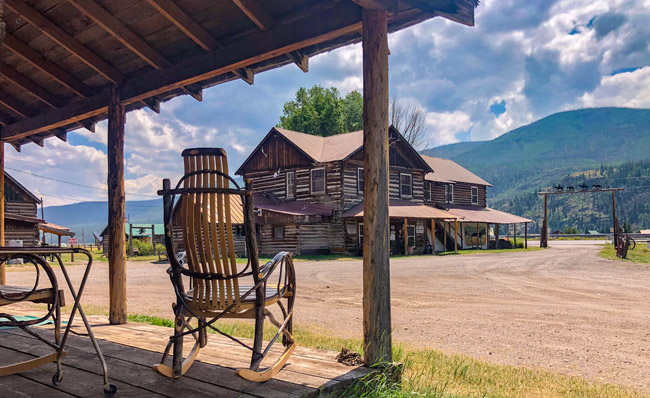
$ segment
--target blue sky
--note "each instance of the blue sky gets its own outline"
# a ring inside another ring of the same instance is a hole
[[[583,0],[483,0],[476,12],[476,26],[471,28],[437,18],[390,36],[390,94],[426,110],[427,132],[432,146],[470,140],[487,140],[552,113],[564,110],[597,106],[650,107],[650,0],[621,1]],[[253,87],[239,80],[204,90],[203,103],[186,96],[163,103],[160,115],[144,110],[128,113],[126,130],[126,182],[127,200],[153,199],[163,177],[178,179],[182,170],[180,154],[184,148],[196,146],[220,146],[228,151],[231,169],[235,170],[280,117],[283,103],[291,99],[299,87],[317,85],[337,87],[342,93],[361,89],[361,45],[354,45],[312,58],[309,73],[304,74],[294,65],[257,75]],[[8,171],[44,200],[46,206],[72,203],[81,200],[106,200],[106,125],[99,123],[95,135],[83,129],[69,135],[68,143],[53,139],[46,140],[45,148],[27,144],[20,155],[8,146],[5,159]],[[52,178],[94,187],[88,188],[56,182]]]

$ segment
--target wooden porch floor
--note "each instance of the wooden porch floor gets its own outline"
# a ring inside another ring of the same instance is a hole
[[[133,323],[117,326],[109,325],[105,317],[91,316],[90,321],[108,365],[111,382],[117,386],[119,397],[310,397],[327,394],[349,384],[354,380],[367,374],[369,369],[361,367],[349,367],[336,362],[336,352],[297,347],[289,362],[276,378],[264,383],[251,383],[234,375],[234,369],[247,366],[250,359],[249,351],[220,335],[210,334],[208,345],[201,350],[197,360],[185,376],[177,380],[171,380],[159,375],[151,369],[151,365],[158,363],[172,328]],[[88,338],[71,334],[66,347],[67,355],[64,359],[64,378],[60,386],[56,387],[50,382],[57,366],[53,363],[16,375],[0,377],[0,397],[101,397],[103,380],[100,363]],[[48,353],[50,349],[34,338],[17,329],[0,330],[0,365],[26,360]],[[79,317],[72,329],[80,333],[85,331]],[[50,338],[51,332],[45,328],[36,328]],[[280,344],[275,353],[283,349]]]

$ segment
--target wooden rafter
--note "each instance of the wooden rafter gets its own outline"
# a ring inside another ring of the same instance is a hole
[[[23,17],[30,23],[58,44],[106,78],[116,84],[121,84],[125,79],[123,75],[118,71],[94,53],[85,47],[73,37],[69,35],[22,0],[5,0],[7,7]]]
[[[7,80],[22,88],[49,106],[54,108],[63,106],[63,101],[39,85],[23,75],[4,64],[0,64],[0,76],[6,80]]]
[[[0,104],[1,104],[8,108],[13,112],[23,117],[30,117],[34,115],[34,111],[24,104],[19,101],[13,97],[3,92],[0,92]]]
[[[261,30],[269,30],[277,26],[277,23],[261,4],[256,0],[232,0],[248,18]],[[304,73],[308,72],[308,65],[309,61],[307,56],[297,51],[286,54]]]
[[[116,18],[103,8],[92,0],[68,0],[68,2],[74,6],[80,11],[113,36],[128,48],[153,67],[157,69],[162,69],[172,66],[171,62],[158,52]]]
[[[5,39],[4,46],[29,63],[33,66],[71,90],[80,97],[89,97],[94,94],[93,90],[54,64],[44,58],[34,50],[24,43],[7,33]]]
[[[181,9],[172,0],[147,0],[150,4],[171,22],[182,31],[198,45],[205,50],[210,51],[214,50],[224,45],[217,40],[205,29]],[[253,71],[248,68],[244,68],[232,72],[237,76],[249,84],[253,85]]]
[[[228,73],[241,68],[275,58],[281,55],[354,33],[358,33],[361,27],[360,8],[351,2],[343,3],[316,14],[310,14],[304,18],[291,23],[274,28],[270,31],[257,31],[246,34],[227,46],[188,58],[169,68],[162,70],[153,71],[121,86],[121,98],[125,105],[142,100]],[[60,109],[44,112],[34,117],[22,120],[2,128],[0,139],[9,141],[56,128],[106,113],[110,94],[105,91],[93,97],[70,103]]]
[[[350,0],[357,4],[363,8],[367,10],[374,11],[389,11],[391,7],[391,1],[383,0]]]

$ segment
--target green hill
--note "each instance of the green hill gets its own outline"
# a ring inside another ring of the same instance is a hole
[[[570,111],[554,114],[509,132],[493,140],[480,143],[462,143],[430,149],[423,153],[452,159],[493,184],[493,188],[488,190],[488,196],[491,206],[506,209],[511,201],[517,202],[527,193],[532,193],[557,183],[570,182],[570,177],[573,173],[591,170],[600,170],[602,165],[617,165],[627,162],[642,161],[650,158],[650,109],[610,108],[594,108]],[[632,206],[629,217],[641,221],[631,204],[626,202],[624,197],[621,206]],[[521,206],[516,212],[537,219],[536,215],[528,212]],[[616,182],[633,189],[631,181],[624,179]],[[573,219],[564,221],[587,226],[588,222],[577,223]],[[591,211],[588,205],[587,209],[581,208],[585,211]],[[599,229],[596,224],[593,229]]]
[[[456,157],[462,153],[479,146],[485,143],[487,141],[470,141],[468,142],[462,142],[444,145],[437,147],[431,148],[424,151],[422,153],[429,156],[445,158],[452,158]]]

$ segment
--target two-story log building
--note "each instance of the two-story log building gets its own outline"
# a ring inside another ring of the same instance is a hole
[[[365,182],[363,170],[363,132],[359,131],[326,137],[315,136],[273,127],[235,173],[252,180],[257,218],[260,253],[267,254],[282,250],[305,254],[340,252],[359,253],[363,244],[363,191]],[[392,254],[422,253],[428,250],[443,251],[471,247],[489,248],[487,236],[491,224],[505,224],[526,223],[530,220],[487,208],[486,189],[490,184],[450,160],[421,156],[394,127],[389,129],[389,187],[390,245]]]

